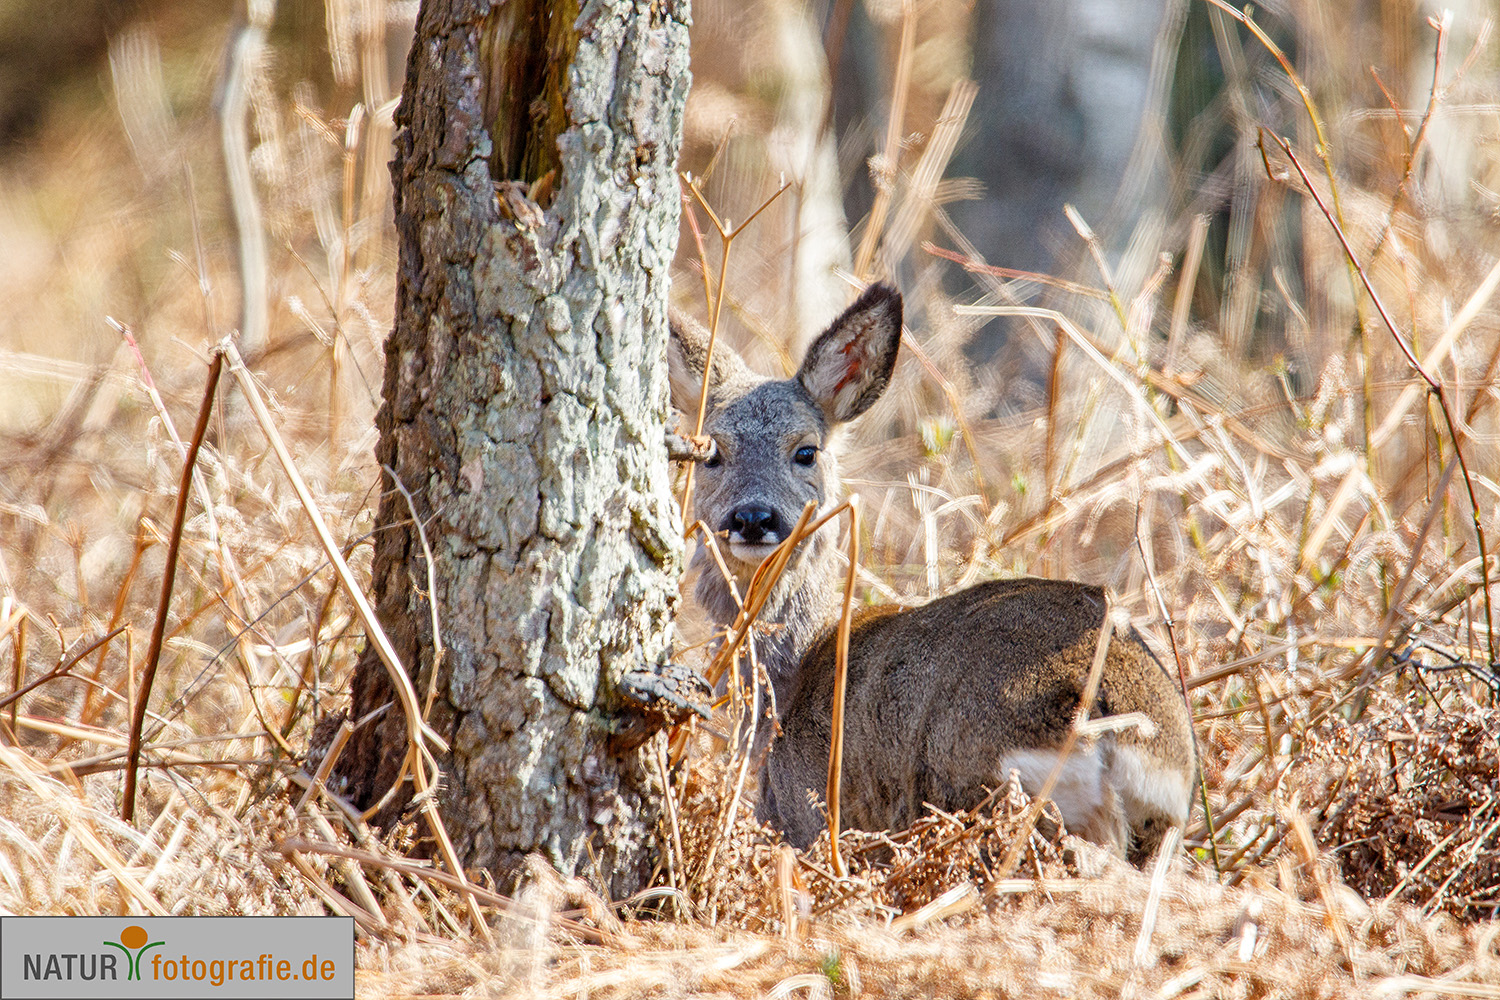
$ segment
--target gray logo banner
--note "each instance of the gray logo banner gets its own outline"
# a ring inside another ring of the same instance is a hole
[[[0,998],[224,997],[352,998],[354,994],[354,922],[348,917],[30,917],[0,916]]]

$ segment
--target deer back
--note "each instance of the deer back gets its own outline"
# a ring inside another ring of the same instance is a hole
[[[948,811],[970,809],[1017,770],[1026,789],[1034,794],[1052,771],[1073,722],[1090,673],[1106,608],[1102,589],[1068,581],[1013,579],[980,584],[912,610],[870,612],[858,618],[850,639],[840,811],[847,826],[873,830],[905,828],[924,813],[926,803]],[[1071,831],[1137,857],[1153,849],[1168,826],[1186,824],[1195,769],[1189,714],[1177,685],[1132,631],[1111,637],[1092,718],[1139,711],[1154,724],[1152,736],[1132,727],[1083,743],[1066,762],[1052,795]],[[784,831],[790,841],[804,847],[825,828],[823,813],[808,793],[821,799],[826,786],[835,662],[832,629],[808,651],[782,715],[783,736],[773,744],[762,779],[761,817]]]

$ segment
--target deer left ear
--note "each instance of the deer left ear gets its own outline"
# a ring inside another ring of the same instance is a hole
[[[879,283],[869,287],[810,347],[796,377],[823,410],[830,427],[853,419],[869,409],[885,390],[892,374],[898,352],[902,325],[902,299],[900,293],[888,284]]]

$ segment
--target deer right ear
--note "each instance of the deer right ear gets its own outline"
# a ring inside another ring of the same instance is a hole
[[[705,364],[708,358],[709,332],[689,316],[674,310],[669,310],[668,365],[672,405],[684,414],[695,415],[700,402]],[[740,377],[746,370],[737,355],[721,339],[714,343],[712,371],[709,381],[710,400],[724,384]]]
[[[893,371],[899,347],[902,324],[902,299],[900,293],[888,284],[878,283],[869,287],[809,348],[797,377],[823,410],[830,427],[845,422],[865,412],[884,392]]]

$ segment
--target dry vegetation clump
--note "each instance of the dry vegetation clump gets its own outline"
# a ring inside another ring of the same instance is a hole
[[[1028,826],[1031,801],[1015,782],[965,812],[950,814],[935,810],[906,830],[889,832],[842,831],[840,849],[850,872],[844,878],[835,874],[826,837],[798,855],[785,845],[778,833],[754,820],[750,805],[742,799],[731,823],[725,815],[725,786],[740,759],[732,754],[729,766],[719,755],[695,760],[681,772],[677,826],[681,844],[682,896],[691,912],[708,925],[771,932],[827,920],[844,923],[866,920],[886,921],[932,906],[923,921],[935,919],[935,913],[964,912],[979,898],[1014,885],[1001,870],[1003,849],[1023,837],[1026,848],[1024,871],[1040,879],[1061,877],[1079,866],[1064,861],[1059,824],[1051,817],[1046,821],[1049,837]]]
[[[140,824],[119,821],[125,738],[160,582],[183,451],[202,392],[205,355],[242,313],[233,234],[209,93],[227,30],[219,22],[128,34],[112,48],[108,108],[78,102],[2,170],[0,253],[0,687],[40,686],[0,703],[0,908],[26,913],[347,913],[357,918],[364,995],[647,996],[1500,996],[1500,791],[1492,589],[1500,540],[1500,348],[1495,54],[1480,23],[1422,23],[1386,12],[1374,39],[1343,37],[1347,13],[1319,0],[1285,0],[1261,17],[1317,100],[1311,116],[1284,68],[1233,10],[1193,0],[1178,75],[1205,58],[1224,71],[1177,129],[1170,200],[1116,249],[1076,219],[1078,264],[1055,276],[1010,273],[969,245],[944,208],[974,189],[941,177],[974,95],[964,81],[896,130],[882,169],[886,234],[843,242],[843,262],[899,274],[916,317],[891,390],[856,430],[842,466],[864,501],[862,599],[913,604],[990,575],[1028,572],[1107,583],[1165,666],[1183,678],[1195,710],[1206,801],[1179,857],[1142,873],[1030,826],[1025,796],[1008,787],[965,815],[932,814],[903,833],[842,835],[850,876],[833,874],[825,841],[798,856],[753,822],[754,768],[700,736],[675,771],[660,885],[636,900],[608,901],[539,867],[514,899],[475,887],[469,900],[413,851],[409,829],[380,834],[310,784],[300,765],[314,719],[342,707],[361,630],[239,390],[223,388],[198,466],[147,737]],[[369,18],[330,0],[328,51],[279,41],[251,71],[252,165],[267,228],[269,350],[255,366],[275,420],[358,577],[367,576],[379,343],[390,320],[394,275],[385,168],[392,91],[380,42],[407,8]],[[816,291],[776,292],[796,274],[799,211],[829,216],[829,176],[791,173],[795,187],[734,245],[725,314],[731,341],[773,366],[798,353],[790,339]],[[742,75],[701,64],[697,176],[716,150],[714,106],[750,107],[767,70],[793,62],[761,51]],[[704,197],[739,191],[738,220],[778,186],[776,153],[738,156],[733,142]],[[682,299],[720,272],[711,230],[700,261],[691,216],[684,224]],[[704,4],[700,26],[720,49],[749,49],[723,10]],[[746,144],[791,113],[775,106],[742,116]],[[1329,202],[1361,265],[1353,271],[1311,192]],[[1403,342],[1444,392],[1431,393],[1399,346]],[[464,911],[472,905],[496,930],[488,943]],[[1364,68],[1374,62],[1398,96],[1387,99]],[[837,239],[801,251],[838,257]]]
[[[1306,752],[1291,768],[1286,779],[1305,801],[1318,803],[1318,841],[1331,847],[1341,874],[1350,886],[1368,898],[1400,898],[1420,903],[1424,911],[1446,910],[1470,919],[1493,917],[1500,905],[1500,820],[1495,785],[1500,766],[1496,735],[1500,733],[1500,709],[1472,705],[1462,711],[1441,710],[1422,689],[1413,689],[1402,699],[1380,691],[1357,723],[1335,720],[1310,740]]]

